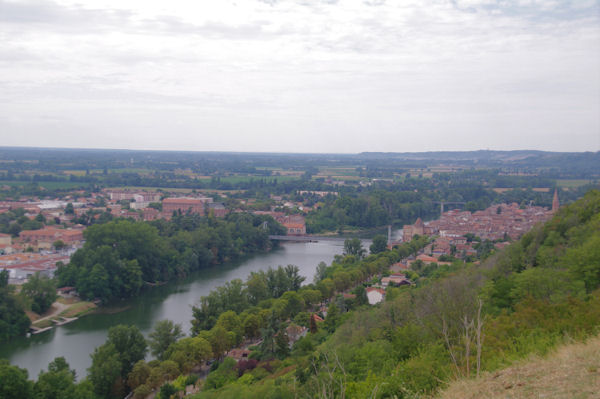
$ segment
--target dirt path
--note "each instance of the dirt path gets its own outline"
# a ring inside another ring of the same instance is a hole
[[[51,313],[46,313],[46,315],[34,321],[34,323],[38,323],[39,322],[47,319],[52,318],[58,315],[70,306],[70,305],[59,303],[61,302],[54,302],[51,307]]]

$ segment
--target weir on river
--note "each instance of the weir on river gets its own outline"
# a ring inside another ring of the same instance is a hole
[[[305,242],[333,241],[338,242],[344,242],[347,238],[342,237],[326,236],[313,236],[305,235],[301,236],[285,235],[269,235],[269,239],[279,241]]]

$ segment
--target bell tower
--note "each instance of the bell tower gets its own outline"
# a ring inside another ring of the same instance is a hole
[[[552,203],[552,210],[550,210],[554,213],[558,211],[560,204],[559,202],[557,189],[555,189],[554,195]]]

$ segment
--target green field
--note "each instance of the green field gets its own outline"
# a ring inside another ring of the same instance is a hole
[[[278,183],[283,182],[297,180],[301,178],[298,176],[228,176],[224,177],[220,177],[220,181],[228,183],[235,184],[242,182],[247,182],[252,180],[256,181],[264,179],[268,182],[272,182],[276,179]],[[210,180],[209,178],[205,180]]]
[[[326,167],[322,168],[319,168],[318,176],[358,176],[359,172],[353,167]]]
[[[89,183],[69,182],[37,182],[38,186],[48,189],[69,189],[82,187],[86,187]],[[28,181],[0,181],[0,186],[4,185],[12,187],[17,187],[32,184],[32,182]]]
[[[592,183],[593,182],[589,180],[579,179],[568,180],[570,179],[566,179],[562,180],[557,180],[556,182],[559,187],[564,188],[575,188],[588,184]]]

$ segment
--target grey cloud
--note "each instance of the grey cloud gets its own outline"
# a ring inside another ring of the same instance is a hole
[[[33,52],[21,47],[14,47],[0,47],[0,63],[6,63],[11,64],[16,62],[21,63],[35,62],[40,60],[41,58]]]
[[[368,6],[381,6],[385,5],[386,1],[387,0],[367,0],[363,1],[363,3]]]
[[[33,0],[22,2],[16,2],[0,0],[0,22],[14,24],[25,24],[53,26],[57,29],[84,28],[87,30],[100,26],[120,26],[128,21],[133,14],[129,11],[117,10],[104,10],[84,9],[79,7],[69,8],[50,1],[43,1]]]
[[[579,0],[531,0],[527,1],[521,0],[482,0],[478,1],[470,0],[450,0],[450,2],[455,8],[464,12],[481,12],[504,16],[524,18],[531,22],[539,22],[557,20],[571,20],[583,18],[591,16],[600,16],[600,1],[596,0],[586,2]]]
[[[149,29],[158,29],[163,32],[174,34],[196,34],[216,38],[249,39],[274,35],[264,29],[271,23],[265,20],[259,21],[252,21],[248,23],[239,25],[229,25],[219,22],[207,22],[203,24],[196,24],[188,23],[176,17],[170,16],[161,16],[157,18],[145,21],[144,26]]]

